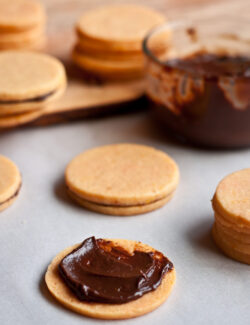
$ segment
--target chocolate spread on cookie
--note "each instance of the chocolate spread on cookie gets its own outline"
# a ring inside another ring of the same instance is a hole
[[[144,252],[135,250],[131,256],[124,248],[115,246],[111,241],[107,241],[103,239],[97,239],[94,237],[90,237],[83,242],[79,247],[63,258],[59,265],[59,271],[66,284],[75,294],[79,300],[83,301],[116,304],[125,303],[139,298],[146,293],[155,290],[160,284],[165,274],[173,269],[173,265],[161,252]]]
[[[165,65],[162,65],[161,70],[152,70],[152,76],[151,87],[149,84],[149,96],[153,98],[154,106],[162,122],[162,119],[169,129],[190,140],[199,144],[230,147],[250,145],[250,57],[244,56],[235,56],[198,52],[186,57],[168,60]]]

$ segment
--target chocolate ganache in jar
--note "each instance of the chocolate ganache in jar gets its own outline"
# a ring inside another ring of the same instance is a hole
[[[144,41],[144,51],[146,60],[147,94],[152,104],[155,114],[160,121],[164,123],[166,130],[195,144],[216,147],[241,147],[250,145],[250,22],[231,19],[215,19],[211,18],[189,22],[180,22],[165,24],[152,31]]]

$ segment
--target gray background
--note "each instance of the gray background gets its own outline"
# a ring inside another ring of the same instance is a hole
[[[40,324],[104,324],[112,322],[88,319],[63,308],[50,297],[44,282],[44,273],[52,258],[63,249],[90,236],[133,239],[142,241],[165,253],[174,262],[177,272],[177,282],[169,299],[157,310],[140,318],[122,321],[113,321],[112,324],[218,324],[249,324],[250,314],[250,285],[249,266],[232,261],[221,254],[214,245],[209,234],[213,221],[213,214],[210,201],[219,180],[227,174],[250,165],[250,150],[227,151],[203,150],[185,146],[175,143],[162,134],[145,113],[139,112],[133,114],[47,127],[21,129],[0,134],[0,152],[15,161],[20,168],[23,178],[23,186],[17,201],[0,215],[0,324]],[[91,147],[120,142],[130,142],[151,145],[168,153],[174,158],[180,167],[181,181],[175,196],[171,202],[161,209],[141,216],[121,217],[106,216],[90,212],[73,204],[67,197],[63,183],[63,175],[66,164],[77,154]]]

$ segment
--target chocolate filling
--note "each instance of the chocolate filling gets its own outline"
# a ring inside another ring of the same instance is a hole
[[[49,97],[53,95],[56,91],[57,90],[54,90],[44,95],[39,96],[27,99],[17,100],[0,100],[0,105],[6,105],[17,104],[24,103],[37,102],[41,102],[45,100]]]
[[[68,191],[74,196],[77,198],[82,199],[84,201],[91,203],[95,205],[106,207],[112,207],[117,208],[115,207],[121,208],[143,206],[149,205],[155,203],[164,199],[171,195],[173,193],[171,193],[166,196],[159,199],[154,200],[148,203],[143,204],[125,205],[120,205],[108,204],[100,203],[88,200],[79,195],[72,191],[70,189],[68,186],[66,186]]]
[[[5,204],[13,199],[18,195],[21,188],[22,183],[21,182],[18,188],[14,194],[9,198],[6,200],[2,202],[0,202],[0,206],[4,204]]]
[[[59,265],[59,272],[66,284],[77,297],[81,301],[115,304],[120,304],[135,300],[141,297],[145,294],[154,290],[160,285],[165,274],[173,269],[173,264],[161,253],[157,251],[151,252],[144,252],[135,250],[131,256],[124,248],[115,246],[111,241],[107,241],[103,239],[97,239],[94,237],[90,237],[83,242],[79,247],[63,258]]]

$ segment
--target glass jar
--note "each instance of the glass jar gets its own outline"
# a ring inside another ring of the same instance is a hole
[[[164,123],[166,130],[195,144],[216,147],[241,147],[250,145],[250,22],[243,19],[227,18],[216,18],[197,19],[192,21],[183,21],[167,23],[154,29],[145,39],[143,45],[144,50],[147,84],[147,94],[152,104],[155,113],[159,120]]]

